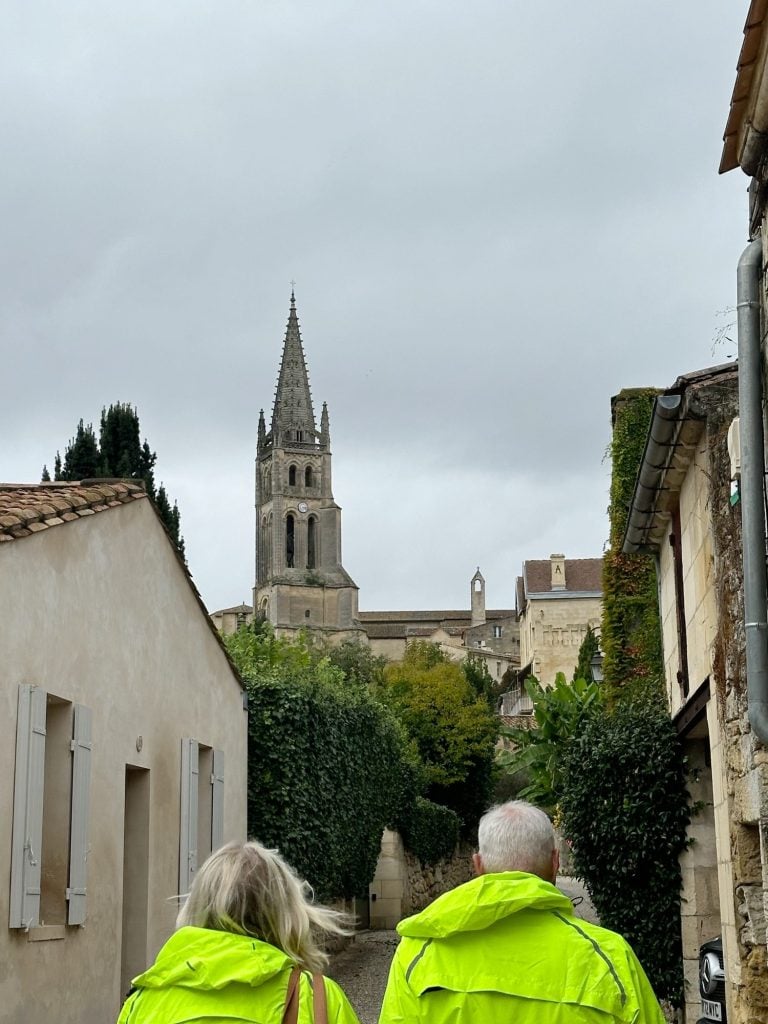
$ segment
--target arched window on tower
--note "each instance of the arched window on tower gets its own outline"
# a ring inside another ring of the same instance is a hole
[[[286,518],[286,568],[294,568],[295,548],[295,520],[293,514],[289,513]]]
[[[315,569],[317,566],[317,518],[314,516],[310,516],[307,526],[307,569]]]
[[[308,489],[313,486],[313,473],[311,465],[307,465],[305,471],[305,485]]]
[[[267,546],[265,561],[266,571],[267,576],[271,577],[273,573],[273,549],[272,545],[273,531],[273,515],[270,511],[268,519],[267,534],[266,542]]]
[[[259,575],[260,581],[264,581],[268,575],[268,566],[267,562],[269,547],[267,532],[267,517],[263,516],[261,522],[261,526],[259,536]]]
[[[474,590],[477,594],[478,593],[482,591],[482,584],[480,580],[476,579],[474,582]]]
[[[296,465],[293,464],[289,466],[288,477],[288,485],[293,488],[296,484],[296,475],[297,469]]]

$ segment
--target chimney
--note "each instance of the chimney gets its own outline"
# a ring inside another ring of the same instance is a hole
[[[551,589],[554,591],[566,590],[565,567],[565,558],[564,554],[550,554],[551,574]]]

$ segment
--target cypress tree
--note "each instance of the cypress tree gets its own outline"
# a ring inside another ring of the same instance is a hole
[[[180,514],[176,501],[172,507],[164,486],[155,488],[154,471],[157,456],[145,440],[141,441],[138,413],[130,403],[119,402],[102,409],[98,442],[91,424],[87,426],[80,420],[75,437],[65,449],[63,468],[61,457],[57,451],[54,466],[54,480],[79,480],[89,478],[112,478],[143,480],[149,497],[154,501],[162,520],[184,559],[185,555],[184,543],[180,530]],[[45,466],[42,480],[51,479]]]
[[[61,472],[61,479],[72,481],[87,479],[100,476],[100,452],[92,424],[84,425],[82,418],[78,425],[75,437],[71,439],[65,451],[63,468]]]

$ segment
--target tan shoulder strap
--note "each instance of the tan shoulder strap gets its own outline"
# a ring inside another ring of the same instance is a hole
[[[288,983],[284,1011],[282,1020],[284,1024],[297,1024],[298,1019],[299,999],[299,985],[301,973],[301,968],[297,966],[292,969]]]
[[[287,988],[284,1011],[282,1020],[284,1024],[298,1024],[298,1017],[300,998],[300,988],[301,968],[296,965],[291,972]],[[328,1024],[326,993],[325,989],[324,978],[322,974],[314,974],[312,978],[313,1000],[313,1010],[314,1024]]]
[[[328,1024],[327,1005],[324,978],[322,974],[313,974],[313,996],[314,1024]]]

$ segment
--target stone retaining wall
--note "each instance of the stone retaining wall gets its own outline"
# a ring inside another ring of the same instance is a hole
[[[399,833],[386,829],[383,834],[380,854],[374,879],[369,887],[370,913],[370,929],[393,929],[401,919],[422,909],[443,893],[470,879],[472,875],[472,848],[467,844],[459,844],[452,857],[443,859],[434,865],[424,865],[413,855],[405,850]]]

